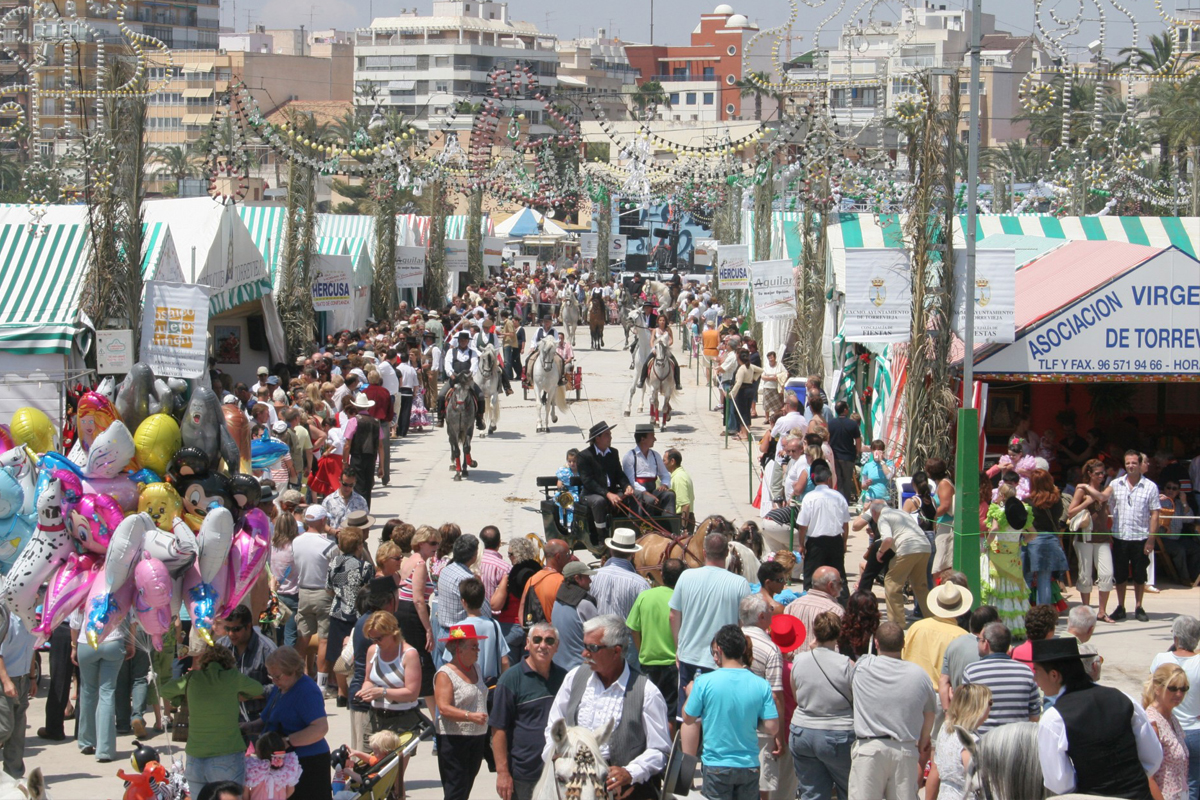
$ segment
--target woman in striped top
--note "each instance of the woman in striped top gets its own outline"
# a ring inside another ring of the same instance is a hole
[[[376,611],[366,622],[362,633],[373,643],[367,651],[367,669],[363,686],[356,695],[359,699],[371,705],[368,721],[369,734],[389,730],[399,734],[414,730],[419,725],[420,717],[418,710],[422,670],[417,649],[405,643],[394,615],[385,611]],[[402,797],[404,793],[403,780],[406,759],[400,763],[398,780]]]
[[[421,696],[425,698],[432,715],[433,709],[433,682],[435,670],[432,654],[434,646],[434,638],[429,602],[434,595],[435,588],[428,569],[428,560],[435,554],[438,544],[438,533],[432,526],[421,526],[412,537],[410,545],[412,549],[411,554],[401,562],[400,570],[396,575],[400,580],[396,617],[406,641],[410,642],[418,651],[421,667]]]

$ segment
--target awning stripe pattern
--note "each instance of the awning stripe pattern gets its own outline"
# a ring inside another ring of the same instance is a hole
[[[0,350],[21,354],[66,354],[70,352],[73,338],[80,330],[79,298],[88,263],[88,239],[84,225],[49,225],[41,235],[34,235],[27,225],[5,225],[0,228],[0,296],[6,299],[0,308]]]

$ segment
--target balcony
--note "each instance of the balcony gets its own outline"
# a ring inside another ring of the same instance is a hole
[[[710,75],[691,73],[681,75],[655,75],[650,79],[661,83],[678,82],[714,82],[718,81],[717,75]]]

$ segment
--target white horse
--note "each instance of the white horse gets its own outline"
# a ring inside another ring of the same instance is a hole
[[[611,719],[601,731],[595,731],[582,727],[568,727],[561,718],[551,727],[550,734],[553,744],[552,758],[544,765],[542,774],[533,791],[532,800],[607,800],[610,796],[606,788],[608,766],[601,753],[601,749],[611,736],[613,725]]]
[[[675,383],[674,371],[669,347],[665,339],[658,339],[653,345],[651,353],[653,360],[647,376],[646,387],[651,397],[651,420],[659,422],[664,431],[671,415],[671,403],[678,389]],[[640,414],[643,410],[646,391],[643,392],[642,403],[639,407]]]
[[[642,324],[640,311],[633,309],[627,315],[633,329],[636,333],[636,345],[633,349],[631,369],[636,370],[628,394],[627,407],[623,416],[630,416],[632,407],[633,398],[638,388],[641,367],[649,356],[651,351],[651,332],[646,326]],[[643,384],[639,409],[644,409],[645,389]]]
[[[493,345],[489,343],[480,354],[478,373],[476,380],[482,392],[484,400],[484,412],[487,423],[487,430],[481,436],[492,434],[496,431],[500,416],[500,393],[501,377],[499,361]]]
[[[568,289],[563,291],[561,310],[562,321],[566,329],[567,338],[573,347],[575,344],[575,335],[577,327],[582,318],[582,311],[575,292]]]
[[[657,301],[658,313],[663,314],[671,313],[672,305],[670,287],[665,283],[655,280],[651,280],[644,283],[643,288],[643,292],[647,294],[653,294]]]
[[[634,327],[634,322],[637,316],[636,297],[622,286],[618,290],[618,317],[623,329],[624,339],[623,347],[628,347],[630,334]]]
[[[559,384],[564,368],[562,358],[556,353],[556,344],[553,337],[546,336],[538,344],[534,353],[532,383],[540,408],[537,432],[548,432],[551,421],[558,422],[556,410],[566,411],[565,392]]]

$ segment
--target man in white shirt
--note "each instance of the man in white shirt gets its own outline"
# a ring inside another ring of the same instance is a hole
[[[416,390],[419,385],[419,374],[417,362],[420,356],[411,355],[411,360],[400,362],[397,369],[397,380],[399,388],[399,408],[397,422],[397,436],[406,438],[409,428],[411,412]]]
[[[265,366],[259,366],[256,371],[257,378],[257,382],[250,387],[251,394],[256,397],[257,397],[259,390],[267,386],[267,378],[269,374],[269,369]]]
[[[631,671],[624,655],[631,642],[625,621],[614,615],[602,615],[584,622],[584,663],[567,674],[550,707],[543,759],[546,763],[565,753],[557,751],[556,732],[561,739],[562,724],[600,730],[612,722],[613,733],[601,747],[601,754],[609,764],[605,788],[613,796],[633,800],[658,800],[661,775],[671,749],[665,701],[659,689],[640,672]]]
[[[771,432],[772,438],[779,442],[789,433],[796,430],[803,432],[807,428],[807,423],[803,414],[800,409],[800,401],[794,393],[787,392],[784,399],[783,406],[786,413],[773,425]],[[775,459],[778,464],[783,462],[784,452],[777,446]]]
[[[839,598],[844,605],[848,598],[845,573],[844,556],[847,543],[850,518],[848,505],[842,495],[829,487],[832,475],[828,463],[819,458],[809,467],[810,477],[816,487],[805,495],[797,521],[797,536],[798,548],[804,558],[804,582],[806,590],[812,588],[812,575],[820,566],[830,566],[836,568],[843,582]]]
[[[635,447],[626,453],[622,460],[622,469],[633,488],[638,501],[647,512],[657,515],[664,514],[672,516],[675,512],[675,494],[670,488],[670,475],[661,456],[652,448],[656,440],[655,427],[652,423],[635,425]]]

